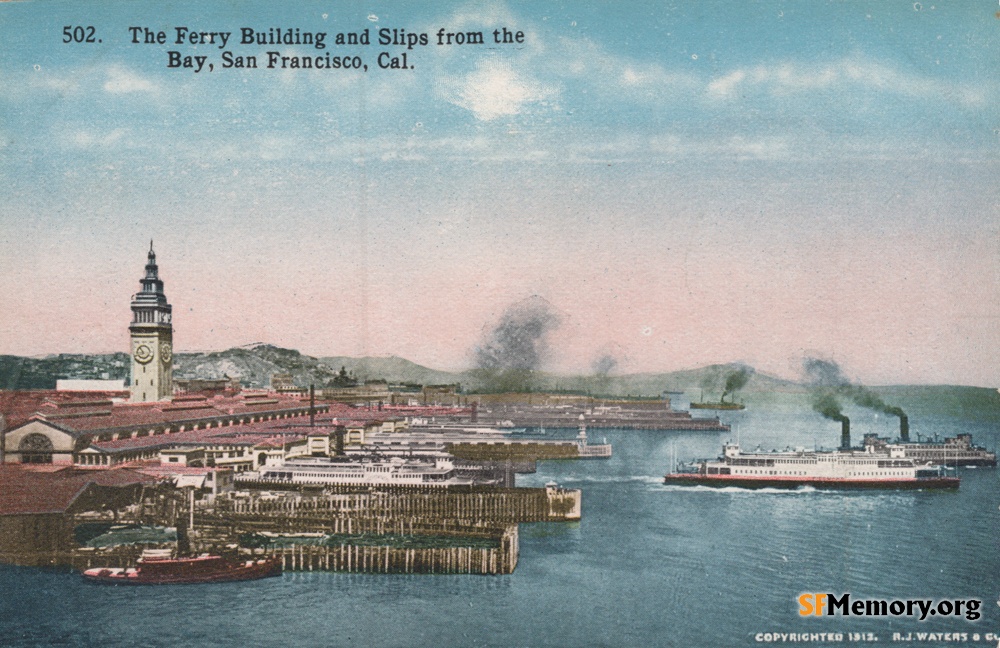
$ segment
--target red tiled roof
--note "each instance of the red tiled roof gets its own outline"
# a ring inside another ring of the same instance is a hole
[[[139,483],[151,483],[157,481],[154,477],[127,470],[83,471],[70,468],[49,472],[41,472],[15,465],[2,465],[0,469],[0,515],[55,513],[64,512],[90,483],[105,486],[126,486]]]
[[[176,446],[213,444],[218,445],[254,446],[264,443],[279,447],[287,443],[297,442],[318,430],[333,433],[332,427],[338,424],[332,415],[339,414],[354,419],[360,414],[363,422],[378,414],[339,403],[323,403],[331,412],[316,415],[316,429],[306,426],[307,416],[209,428],[99,442],[99,435],[112,431],[147,430],[183,421],[187,425],[245,413],[279,412],[294,408],[300,411],[308,408],[299,399],[266,393],[256,394],[258,398],[278,401],[267,406],[254,405],[254,394],[248,394],[251,398],[249,403],[245,403],[242,395],[215,396],[203,401],[182,400],[173,404],[166,402],[144,403],[114,403],[109,414],[107,400],[96,400],[93,394],[85,394],[90,402],[74,402],[61,397],[65,392],[40,391],[36,392],[0,392],[0,404],[6,403],[9,411],[30,412],[18,425],[33,417],[76,437],[85,433],[94,435],[89,447],[109,453],[146,449],[154,450]],[[32,413],[39,409],[55,415],[41,416]],[[197,402],[200,407],[192,412],[188,407]],[[73,417],[58,416],[64,412],[73,412]]]
[[[45,390],[26,390],[22,391],[0,390],[0,412],[6,417],[6,427],[10,429],[28,420],[32,414],[44,408],[54,412],[60,405],[76,401],[91,401],[104,400],[106,409],[108,399],[122,396],[122,392],[84,392]]]
[[[182,432],[108,441],[93,441],[90,447],[109,452],[146,448],[165,447],[176,445],[211,444],[216,445],[255,445],[267,439],[284,437],[289,441],[305,438],[305,432],[302,428],[284,430],[280,426],[288,421],[270,421],[259,423],[228,426],[199,430],[189,430]]]
[[[109,406],[107,401],[96,400],[94,393],[76,393],[74,398],[67,397],[71,392],[58,392],[50,390],[33,391],[0,391],[0,412],[6,416],[8,430],[29,420],[37,412],[57,423],[60,428],[72,434],[122,428],[149,427],[241,415],[260,415],[264,413],[309,409],[299,398],[270,394],[256,394],[218,395],[197,404],[190,402],[115,403]],[[261,403],[258,397],[266,397],[266,403]],[[89,402],[71,403],[75,400]],[[70,404],[77,406],[65,409]],[[326,407],[325,403],[317,407]]]

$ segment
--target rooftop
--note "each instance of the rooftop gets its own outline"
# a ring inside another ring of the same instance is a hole
[[[168,424],[191,423],[214,418],[308,409],[309,403],[299,397],[266,393],[243,392],[236,394],[204,396],[185,396],[172,401],[137,403],[122,402],[107,395],[103,398],[92,392],[84,394],[47,390],[43,391],[0,391],[0,411],[6,416],[7,430],[22,424],[33,418],[43,418],[70,434],[95,433],[111,430]],[[328,407],[325,403],[316,407]]]
[[[89,485],[118,487],[141,483],[154,483],[157,478],[130,470],[117,469],[101,471],[90,471],[68,468],[52,471],[36,471],[16,465],[1,465],[0,470],[0,515],[59,513],[66,511]]]

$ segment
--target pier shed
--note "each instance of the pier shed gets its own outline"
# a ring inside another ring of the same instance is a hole
[[[156,482],[155,478],[131,470],[81,471],[72,468],[43,472],[8,465],[0,467],[0,562],[25,565],[43,565],[66,564],[68,555],[76,547],[73,539],[74,515],[88,511],[119,511],[138,501],[144,486]]]

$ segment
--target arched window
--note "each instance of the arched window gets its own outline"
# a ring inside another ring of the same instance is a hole
[[[22,463],[52,463],[54,448],[52,442],[46,435],[39,433],[33,433],[24,437],[19,444],[19,448]]]

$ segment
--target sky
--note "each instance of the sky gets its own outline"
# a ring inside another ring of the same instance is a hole
[[[1000,6],[995,2],[801,2],[379,2],[103,3],[8,2],[0,9],[0,353],[26,355],[127,351],[130,296],[137,291],[151,238],[174,315],[174,345],[179,351],[216,350],[262,341],[316,355],[398,355],[441,370],[469,368],[485,336],[513,303],[541,296],[561,322],[549,334],[542,369],[587,373],[597,357],[612,350],[618,373],[677,370],[736,360],[777,375],[796,378],[807,355],[834,360],[852,380],[868,383],[1000,385],[1000,157]],[[360,56],[368,71],[266,69],[268,50],[287,56]],[[239,44],[242,28],[327,33],[325,47]],[[227,43],[176,44],[176,28],[233,34]],[[380,28],[427,36],[428,45],[380,45]],[[483,45],[437,45],[439,29],[449,33],[483,32]],[[207,61],[202,71],[169,67],[170,51]],[[223,53],[258,57],[258,69],[223,68]],[[133,43],[130,26],[165,32],[165,43]],[[368,30],[370,45],[335,45],[335,34]],[[493,29],[524,34],[523,43],[493,44]],[[386,61],[405,53],[409,69],[380,69],[379,53]]]

